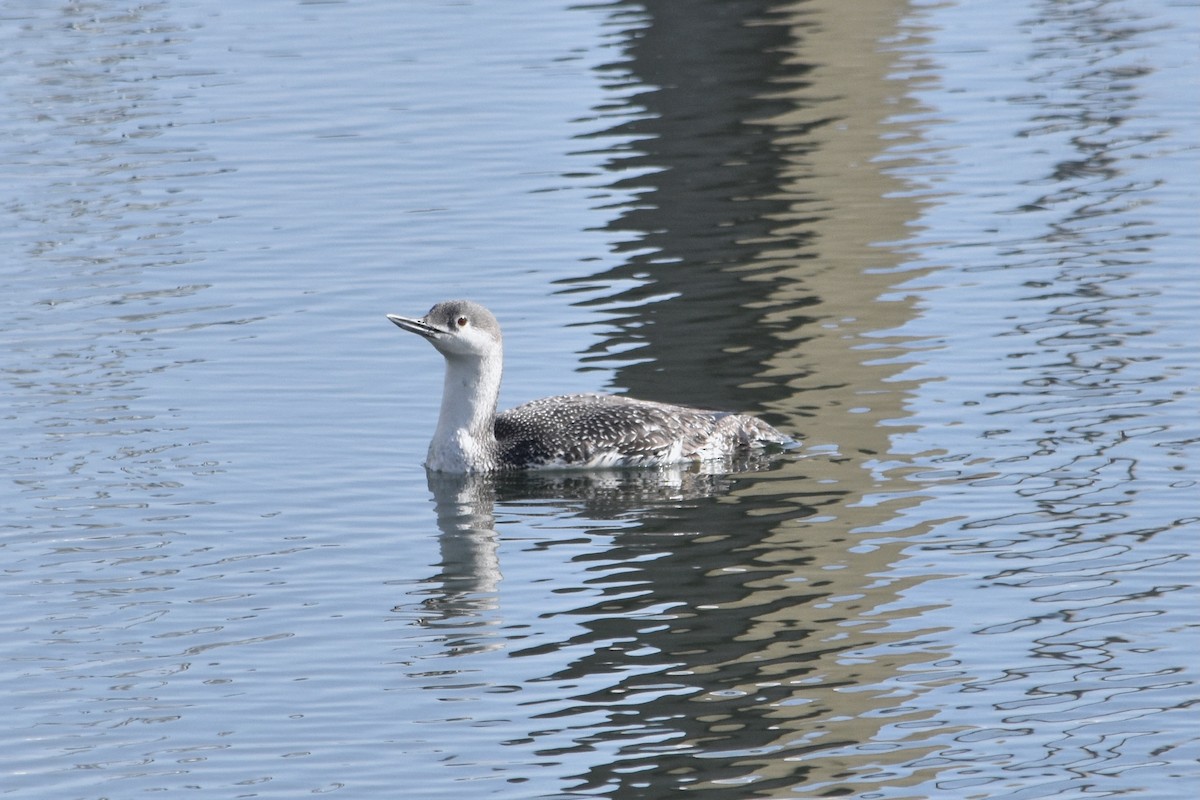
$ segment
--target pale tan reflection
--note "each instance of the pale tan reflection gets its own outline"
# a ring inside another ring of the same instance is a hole
[[[891,433],[904,430],[905,402],[915,385],[896,377],[903,367],[885,362],[904,352],[903,342],[872,334],[898,327],[915,313],[910,301],[879,302],[915,273],[896,270],[907,258],[897,243],[909,238],[921,207],[892,172],[903,162],[880,159],[889,149],[921,143],[920,123],[920,111],[908,96],[910,82],[897,77],[904,39],[912,43],[920,33],[900,26],[910,7],[898,0],[818,1],[793,4],[796,60],[818,66],[795,92],[797,110],[771,121],[780,131],[776,143],[793,153],[783,183],[794,196],[791,219],[781,217],[778,230],[809,232],[812,259],[780,252],[773,273],[779,287],[770,299],[782,309],[766,316],[773,322],[793,318],[794,342],[779,351],[761,377],[774,383],[791,374],[794,396],[773,409],[787,415],[789,405],[811,409],[812,416],[790,416],[789,428],[802,432],[808,447],[834,446],[841,457],[804,459],[740,487],[734,497],[755,496],[756,508],[772,497],[785,514],[792,496],[797,505],[813,502],[814,490],[829,488],[828,514],[783,522],[753,548],[752,562],[788,570],[756,589],[751,602],[773,610],[756,616],[743,637],[757,642],[764,667],[742,689],[752,694],[762,684],[795,685],[793,699],[763,711],[779,734],[765,753],[738,759],[760,780],[755,796],[794,795],[787,777],[803,770],[805,787],[855,784],[855,777],[891,762],[909,762],[921,752],[918,731],[894,750],[860,750],[858,744],[875,741],[880,728],[900,721],[920,726],[923,711],[889,713],[909,700],[879,685],[910,666],[940,657],[913,645],[880,653],[889,643],[920,638],[920,631],[885,632],[885,624],[921,613],[903,602],[902,591],[921,580],[888,576],[904,557],[902,542],[857,549],[864,530],[885,529],[894,541],[926,532],[931,523],[904,524],[901,512],[921,501],[904,477],[905,461],[891,454]],[[788,606],[785,598],[811,593],[824,600]],[[814,632],[798,644],[793,633],[800,623]],[[916,783],[925,777],[910,768],[902,781]],[[705,718],[709,726],[738,723],[736,719]],[[863,498],[884,498],[894,492],[896,499],[862,503]],[[821,302],[815,307],[802,301],[815,295]],[[808,127],[835,116],[837,122]],[[854,657],[861,647],[871,655]]]

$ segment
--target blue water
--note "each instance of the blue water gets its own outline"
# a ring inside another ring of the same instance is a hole
[[[103,1],[58,6],[0,3],[2,224],[0,228],[0,587],[6,612],[0,644],[0,797],[107,798],[167,791],[201,797],[672,797],[685,789],[705,797],[1180,797],[1200,776],[1195,728],[1200,365],[1195,346],[1200,19],[1191,5],[1161,2],[777,6],[752,0],[622,4],[181,2],[130,7]],[[506,330],[504,407],[558,391],[600,390],[756,413],[805,440],[803,450],[758,470],[723,476],[687,470],[462,480],[427,475],[420,463],[441,401],[440,357],[385,320],[457,295],[488,303]]]

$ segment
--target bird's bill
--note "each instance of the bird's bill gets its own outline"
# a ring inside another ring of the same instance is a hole
[[[418,334],[427,338],[432,339],[437,337],[446,333],[446,332],[420,319],[409,318],[394,314],[386,314],[387,318],[396,325],[406,331]]]

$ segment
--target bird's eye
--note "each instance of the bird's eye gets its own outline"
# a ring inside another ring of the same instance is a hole
[[[468,323],[468,318],[464,316],[461,316],[456,319],[457,324],[460,328],[465,327]]]

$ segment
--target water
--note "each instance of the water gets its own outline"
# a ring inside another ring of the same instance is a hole
[[[713,2],[598,4],[302,3],[117,5],[103,1],[54,7],[0,3],[3,199],[0,336],[4,604],[2,796],[95,799],[170,790],[208,797],[673,796],[684,788],[706,797],[1182,797],[1200,776],[1195,711],[1198,372],[1192,321],[1197,307],[1197,12],[1181,3],[954,4]],[[732,477],[687,471],[463,480],[427,477],[420,464],[440,399],[440,358],[384,320],[460,294],[488,302],[506,328],[505,407],[547,393],[603,389],[757,413],[806,439],[801,456]]]

